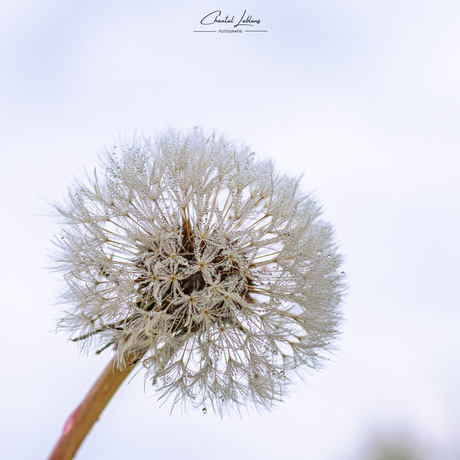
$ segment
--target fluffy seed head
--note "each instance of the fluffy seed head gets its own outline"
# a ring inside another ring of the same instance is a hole
[[[186,136],[170,132],[153,141],[144,139],[108,150],[102,160],[102,172],[78,182],[70,189],[66,205],[56,207],[65,226],[56,241],[55,268],[63,273],[68,285],[62,299],[73,306],[60,319],[60,326],[71,331],[84,348],[102,350],[112,346],[121,368],[139,360],[147,370],[146,376],[163,396],[171,396],[175,401],[201,408],[211,406],[221,414],[230,406],[249,405],[270,407],[273,401],[280,399],[292,371],[300,366],[316,367],[323,352],[329,349],[340,318],[338,308],[343,287],[339,270],[341,260],[333,243],[331,227],[319,219],[320,211],[315,202],[299,190],[299,179],[278,175],[270,161],[257,161],[247,148],[196,131]]]

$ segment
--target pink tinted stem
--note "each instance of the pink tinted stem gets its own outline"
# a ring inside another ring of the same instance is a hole
[[[115,364],[116,358],[114,357],[104,370],[83,401],[70,416],[64,425],[63,432],[59,440],[51,454],[48,460],[69,460],[73,459],[81,444],[114,394],[135,366],[135,364],[127,367],[123,370],[119,370]]]

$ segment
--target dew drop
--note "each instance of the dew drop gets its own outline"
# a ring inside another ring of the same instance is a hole
[[[318,250],[317,253],[318,254],[320,255],[324,252],[322,250]]]
[[[206,414],[207,412],[207,408],[205,407],[204,406],[202,410],[203,414]]]

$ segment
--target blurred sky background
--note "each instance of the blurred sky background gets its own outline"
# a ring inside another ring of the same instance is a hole
[[[457,0],[340,1],[336,0],[199,2],[172,1],[3,0],[0,6],[0,104],[1,274],[0,459],[26,460],[47,458],[68,416],[80,402],[111,356],[84,356],[64,333],[54,334],[59,277],[46,271],[51,239],[58,231],[46,202],[61,200],[73,175],[94,167],[98,153],[120,136],[131,139],[135,132],[153,135],[169,126],[189,130],[196,126],[244,141],[262,156],[274,156],[280,171],[295,174],[305,173],[302,186],[322,203],[325,216],[336,228],[350,288],[343,307],[345,319],[337,349],[322,370],[293,385],[289,397],[269,414],[235,415],[222,420],[211,412],[170,413],[169,401],[162,407],[140,374],[120,389],[76,457],[80,459],[250,459],[369,460],[372,440],[407,439],[420,459],[460,459],[460,311],[459,306],[460,4]],[[224,15],[252,14],[268,32],[236,34],[194,33],[204,15],[219,8]]]

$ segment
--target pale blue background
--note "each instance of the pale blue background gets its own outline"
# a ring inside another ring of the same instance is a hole
[[[322,371],[295,385],[289,398],[271,413],[221,419],[210,413],[169,414],[170,403],[160,408],[150,387],[145,394],[141,374],[121,389],[82,448],[78,459],[263,459],[358,460],[374,438],[402,432],[424,449],[429,459],[458,459],[460,454],[459,289],[459,240],[460,4],[455,0],[423,1],[307,0],[284,3],[268,1],[199,2],[109,1],[6,0],[0,5],[0,96],[1,282],[0,458],[24,460],[46,458],[68,416],[100,373],[110,355],[83,357],[63,333],[54,334],[58,278],[45,270],[50,239],[59,229],[49,220],[46,200],[60,199],[74,174],[95,164],[96,154],[120,135],[131,139],[135,131],[153,134],[168,126],[190,129],[197,125],[243,140],[262,155],[274,157],[281,172],[305,173],[303,184],[324,204],[325,215],[337,229],[337,239],[344,254],[350,288],[344,307],[346,319],[336,353]],[[195,34],[200,18],[219,7],[226,14],[240,15],[245,9],[269,31],[264,34]]]

